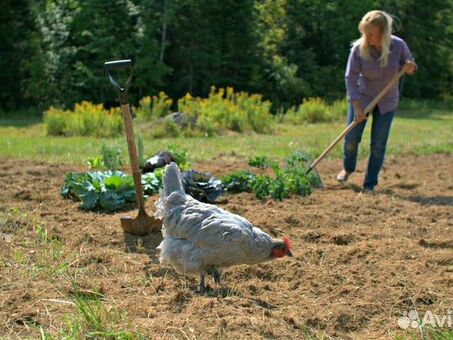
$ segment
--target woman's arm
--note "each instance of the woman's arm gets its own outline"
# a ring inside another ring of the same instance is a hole
[[[360,64],[359,57],[357,54],[357,49],[355,45],[351,50],[348,59],[345,74],[345,80],[348,98],[349,102],[354,102],[355,100],[359,100],[358,89],[358,80],[360,72]]]
[[[405,41],[403,39],[402,41],[402,49],[400,62],[406,74],[410,75],[414,73],[416,71],[417,67],[411,52],[408,47]]]
[[[360,62],[358,54],[357,56],[358,51],[356,46],[351,48],[351,50],[348,59],[345,74],[345,82],[346,84],[348,101],[352,103],[354,110],[355,116],[355,120],[359,122],[367,118],[364,114],[362,106],[359,100],[358,81],[359,76],[360,72]]]

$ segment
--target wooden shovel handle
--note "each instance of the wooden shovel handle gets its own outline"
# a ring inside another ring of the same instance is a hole
[[[143,190],[141,182],[141,174],[140,174],[138,158],[133,129],[132,120],[130,112],[130,108],[129,104],[122,104],[121,106],[126,136],[129,154],[132,173],[135,186],[136,196],[139,210],[144,210],[144,201]]]
[[[404,69],[400,69],[399,73],[395,74],[388,84],[384,87],[380,93],[371,101],[369,105],[365,108],[364,113],[368,116],[372,111],[376,105],[385,95],[399,80],[404,73]],[[307,171],[307,173],[311,171],[331,150],[334,146],[348,134],[359,122],[354,121],[348,125],[334,141],[324,150],[321,154],[311,165]]]

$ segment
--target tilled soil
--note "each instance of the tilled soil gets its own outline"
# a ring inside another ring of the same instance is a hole
[[[138,239],[124,235],[120,227],[119,216],[137,214],[134,210],[111,214],[81,211],[78,203],[61,198],[59,191],[65,172],[86,170],[85,168],[41,162],[2,160],[0,164],[0,336],[27,338],[39,337],[39,328],[57,337],[67,318],[77,313],[73,302],[76,295],[99,297],[106,306],[115,308],[121,316],[111,328],[138,332],[154,339],[165,338],[191,339],[234,338],[253,339],[257,338],[298,339],[308,335],[341,338],[384,338],[407,333],[398,327],[398,318],[414,308],[422,315],[425,310],[442,315],[453,307],[453,158],[447,155],[388,157],[380,178],[381,183],[375,195],[358,195],[366,164],[362,162],[348,185],[339,185],[332,179],[341,166],[340,161],[326,161],[319,165],[325,187],[308,197],[293,197],[282,202],[271,200],[259,201],[251,194],[226,195],[219,206],[243,216],[275,237],[290,236],[294,256],[253,266],[239,266],[225,269],[220,286],[209,279],[208,294],[201,296],[195,293],[198,277],[180,276],[169,267],[160,265],[151,239]],[[219,175],[246,168],[245,162],[215,160],[216,164],[196,163],[193,168]],[[155,196],[145,203],[149,212],[154,211]]]

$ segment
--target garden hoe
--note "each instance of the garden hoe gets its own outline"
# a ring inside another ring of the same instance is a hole
[[[352,131],[352,129],[359,123],[355,121],[348,125],[338,137],[324,150],[321,154],[310,166],[306,172],[306,174],[313,170],[318,163],[337,145],[339,141]],[[404,73],[402,68],[399,73],[395,74],[393,78],[389,82],[375,98],[371,102],[364,110],[364,114],[368,117],[369,115],[377,104],[385,95],[399,80]]]
[[[139,170],[139,166],[130,110],[128,99],[128,89],[131,83],[132,75],[132,63],[130,59],[122,60],[106,62],[104,65],[106,69],[108,77],[113,85],[119,90],[119,99],[122,111],[128,148],[136,195],[139,210],[138,215],[135,219],[130,217],[121,217],[121,225],[124,231],[131,234],[139,236],[144,236],[153,233],[160,232],[162,223],[146,213],[144,203],[144,197],[143,188],[141,182],[141,175]],[[129,70],[128,78],[123,88],[116,82],[112,76],[111,71]]]

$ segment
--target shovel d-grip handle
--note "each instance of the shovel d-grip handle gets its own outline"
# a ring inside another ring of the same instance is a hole
[[[119,92],[119,98],[121,106],[129,154],[131,166],[136,192],[137,202],[140,210],[144,209],[144,204],[143,189],[141,183],[141,178],[135,140],[134,136],[132,120],[130,112],[130,107],[128,101],[128,89],[131,83],[132,75],[132,62],[129,58],[125,60],[120,60],[105,62],[104,64],[108,77],[113,85],[116,87]],[[124,86],[119,85],[112,76],[111,71],[122,71],[127,69],[129,72],[129,76]]]
[[[121,105],[124,105],[128,103],[128,90],[131,84],[132,76],[132,63],[131,59],[122,60],[110,61],[104,63],[105,68],[109,79],[114,86],[118,89],[119,93],[119,100]],[[129,70],[129,77],[123,87],[112,77],[111,71],[121,71],[124,70]]]

